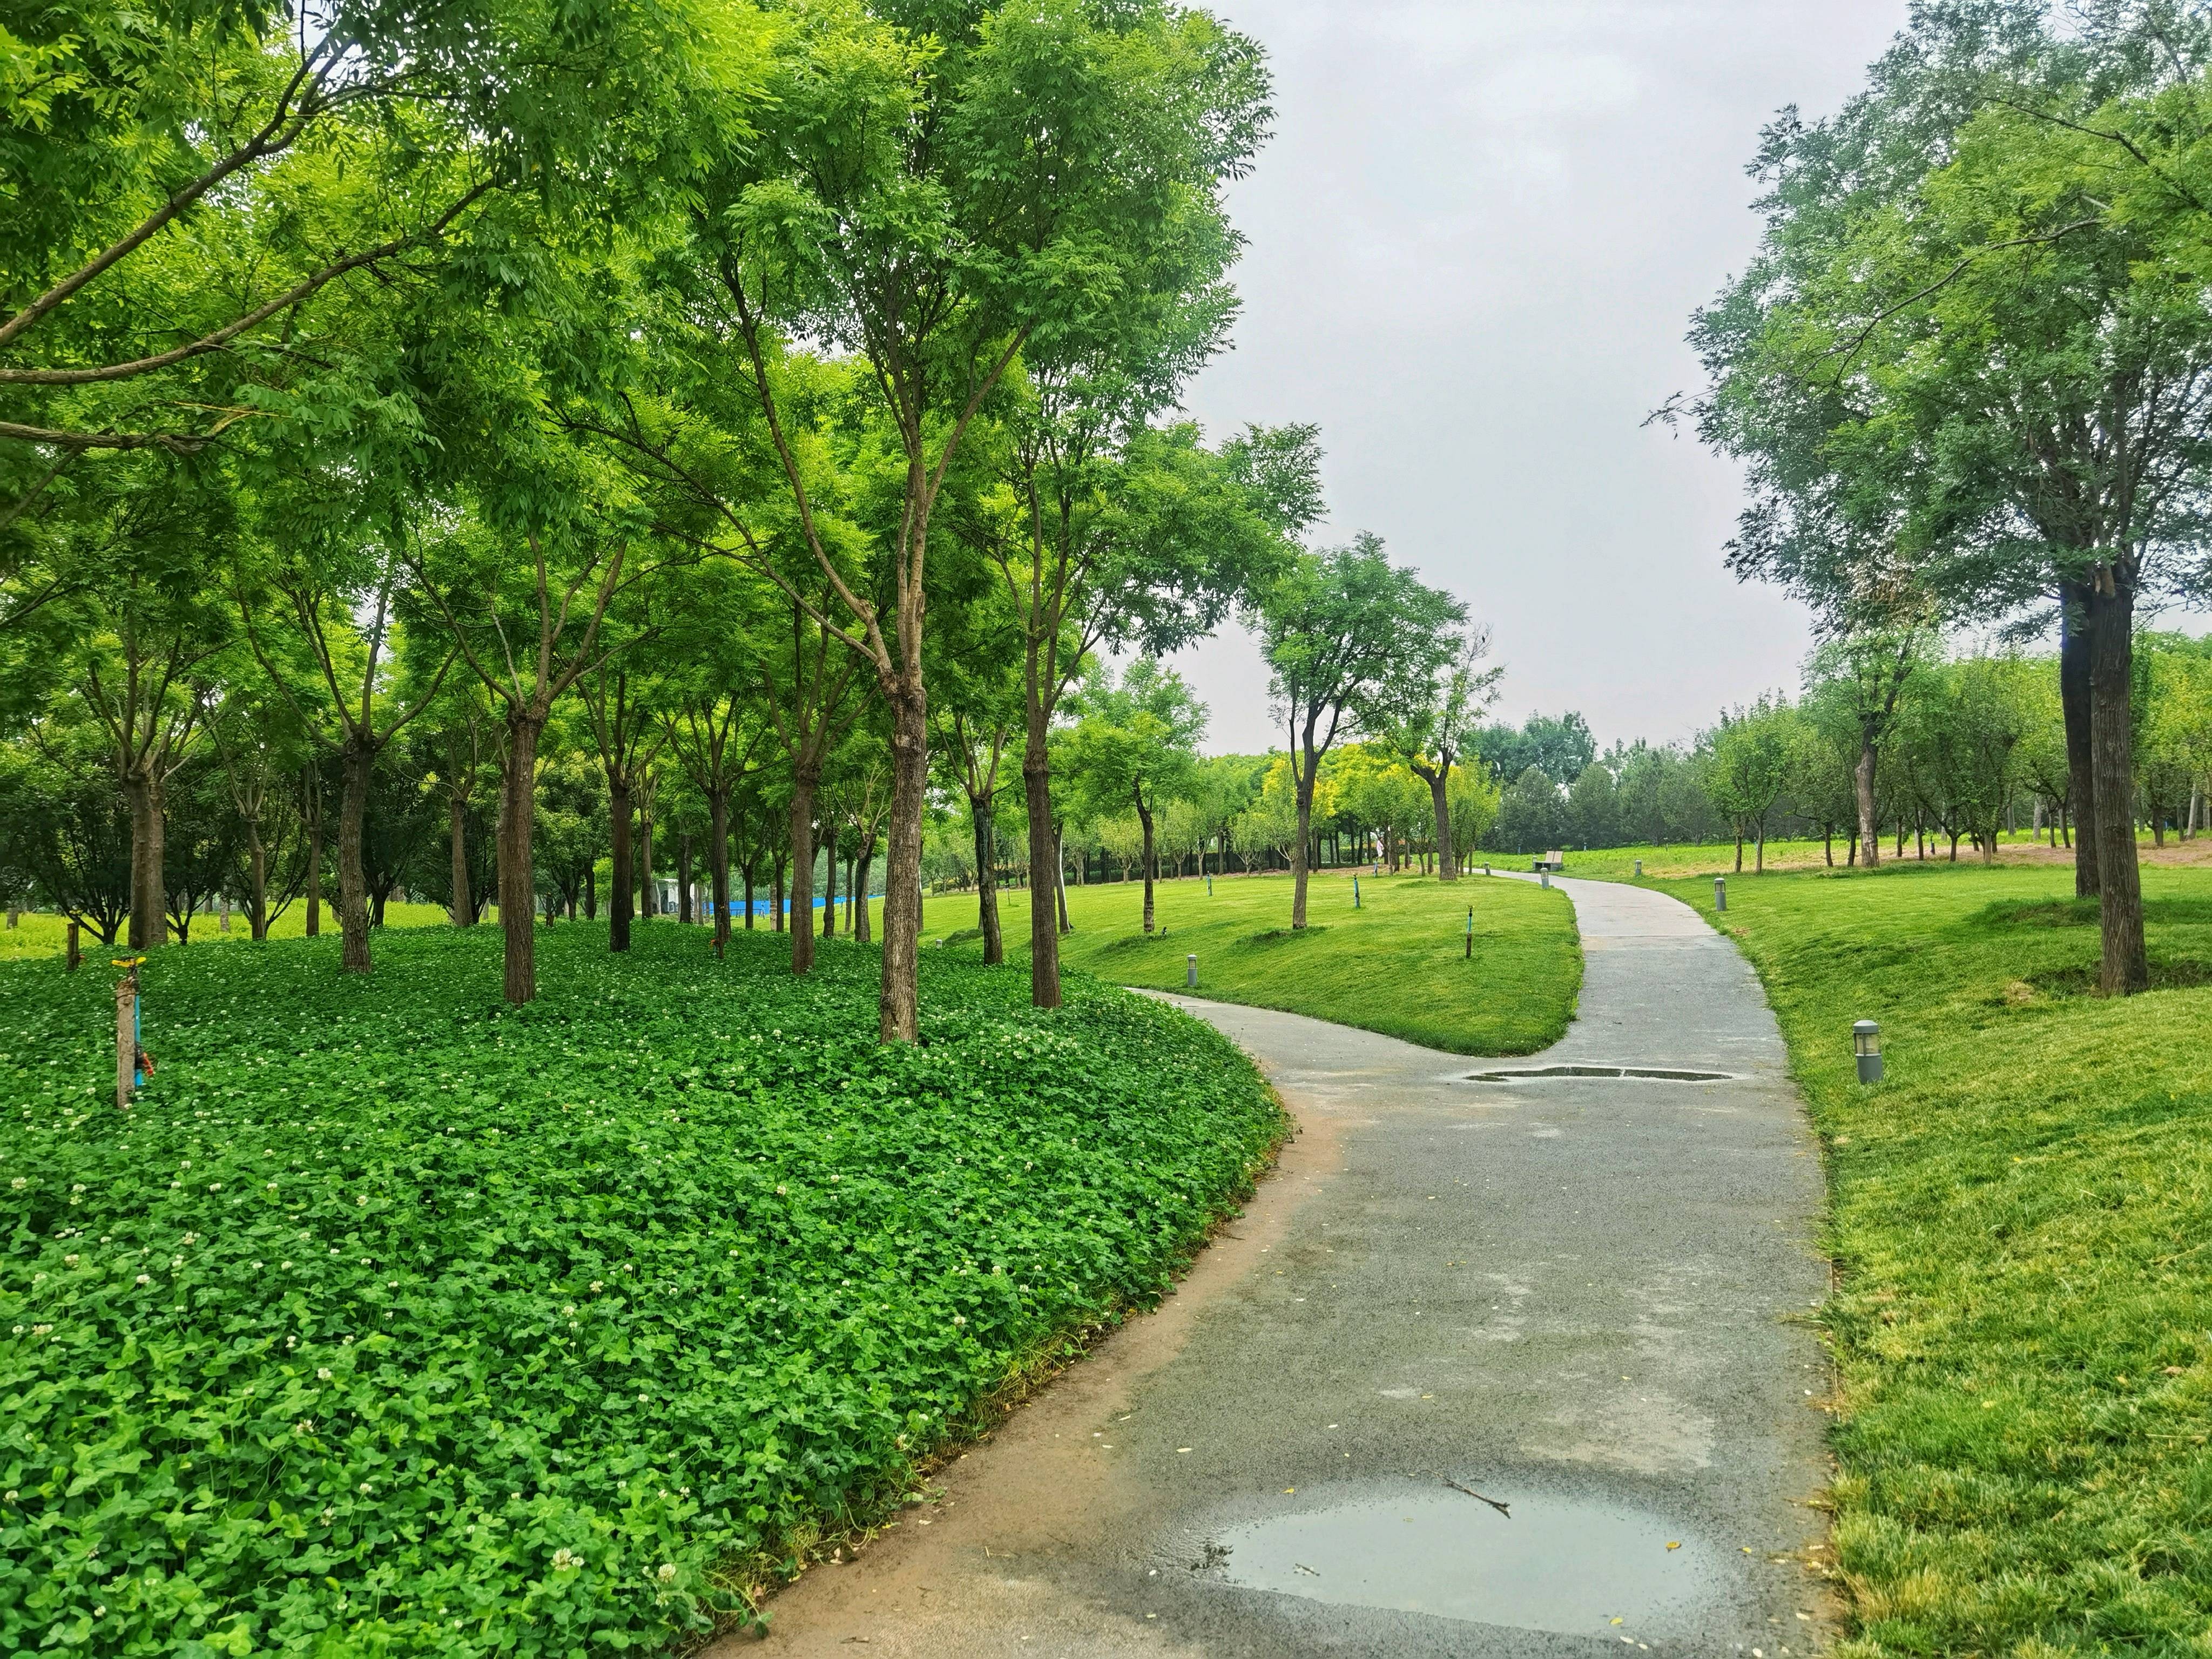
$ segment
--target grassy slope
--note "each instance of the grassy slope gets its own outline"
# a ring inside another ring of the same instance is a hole
[[[1838,1291],[1826,1313],[1839,1369],[1836,1540],[1859,1623],[1850,1655],[2204,1654],[2212,1609],[2212,988],[2168,988],[2118,1004],[2084,994],[2099,951],[2094,907],[2075,903],[2068,870],[1905,864],[1872,872],[1789,874],[1731,882],[1728,921],[1765,978],[1828,1156]],[[2151,953],[2160,978],[2186,986],[2212,978],[2212,882],[2193,872],[2152,868],[2144,872]],[[1868,1091],[1854,1081],[1849,1027],[1859,1017],[1882,1022],[1889,1080]],[[1711,916],[1709,880],[1663,884]]]
[[[1363,878],[1357,911],[1348,875],[1316,874],[1309,890],[1309,928],[1297,934],[1288,929],[1291,889],[1287,875],[1217,878],[1212,893],[1194,877],[1158,884],[1155,912],[1165,934],[1142,934],[1140,882],[1069,888],[1070,934],[1062,939],[1063,962],[1120,983],[1180,990],[1184,985],[1186,953],[1198,953],[1200,996],[1284,1010],[1381,1032],[1448,1052],[1479,1054],[1530,1054],[1558,1040],[1571,1018],[1581,980],[1581,956],[1569,901],[1528,884],[1471,878],[1449,885],[1413,875]],[[974,949],[975,896],[945,894],[927,901],[931,938],[951,934],[956,948]],[[1026,965],[1029,893],[1019,890],[1000,896],[1010,963]],[[1469,905],[1474,913],[1474,955],[1466,958],[1465,927]]]
[[[1076,975],[1060,1015],[1029,1011],[1020,980],[935,953],[923,965],[924,1047],[876,1045],[874,952],[833,945],[811,980],[793,981],[773,938],[740,936],[719,965],[699,932],[648,926],[629,957],[609,957],[603,930],[565,925],[539,935],[541,1000],[520,1012],[500,1006],[496,930],[387,932],[371,979],[341,980],[335,939],[158,953],[146,966],[147,1037],[161,1070],[127,1119],[110,1104],[112,975],[36,961],[0,969],[0,1651],[55,1642],[89,1653],[580,1654],[657,1644],[697,1622],[730,1565],[901,1494],[911,1467],[979,1397],[1085,1324],[1153,1296],[1249,1182],[1279,1133],[1279,1110],[1250,1066],[1202,1023]]]

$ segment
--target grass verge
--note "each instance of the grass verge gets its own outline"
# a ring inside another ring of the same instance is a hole
[[[58,1643],[91,1653],[586,1654],[659,1644],[745,1607],[744,1577],[816,1532],[861,1521],[903,1494],[914,1468],[978,1405],[1070,1336],[1154,1297],[1265,1162],[1281,1114],[1250,1065],[1201,1023],[1075,975],[1058,1016],[1029,1011],[1020,981],[949,957],[925,963],[922,1047],[874,1043],[875,953],[842,944],[795,982],[772,935],[739,936],[718,965],[700,931],[648,926],[629,957],[610,957],[602,929],[563,925],[539,936],[544,996],[520,1012],[499,1005],[496,930],[388,932],[370,979],[341,981],[335,939],[158,954],[146,967],[147,1039],[161,1070],[127,1119],[111,1105],[112,975],[36,961],[1,965],[0,1400],[0,1649]]]
[[[1870,872],[1785,874],[1731,882],[1726,923],[1764,977],[1828,1158],[1838,1288],[1824,1315],[1838,1370],[1834,1539],[1856,1622],[1841,1655],[2204,1654],[2212,1608],[2212,1054],[2203,1036],[2212,1014],[2212,884],[2193,871],[2147,868],[2143,876],[2151,955],[2167,988],[2119,1002],[2088,994],[2099,949],[2095,906],[2075,902],[2066,869],[1901,864]],[[1862,1017],[1881,1022],[1888,1079],[1873,1089],[1855,1083],[1850,1026]],[[1661,884],[1712,918],[1710,881]]]
[[[1361,877],[1357,908],[1350,875],[1332,872],[1312,878],[1306,930],[1290,930],[1291,884],[1285,874],[1228,878],[1165,880],[1156,886],[1156,915],[1163,931],[1148,936],[1141,931],[1142,883],[1071,887],[1066,892],[1073,932],[1060,940],[1064,963],[1124,985],[1182,990],[1188,953],[1198,954],[1199,996],[1290,1012],[1379,1032],[1446,1052],[1486,1055],[1528,1054],[1556,1042],[1572,1018],[1583,967],[1571,903],[1562,893],[1525,884],[1472,878],[1450,884],[1413,875]],[[979,949],[974,896],[945,895],[928,900],[927,921],[958,952]],[[1029,893],[1018,890],[1000,895],[1008,960],[1026,970]],[[1470,906],[1474,928],[1472,956],[1465,942]]]

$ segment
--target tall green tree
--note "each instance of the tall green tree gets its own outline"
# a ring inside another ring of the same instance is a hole
[[[1351,545],[1323,553],[1304,553],[1249,606],[1271,675],[1271,695],[1289,734],[1298,832],[1292,851],[1292,928],[1305,927],[1314,794],[1322,758],[1342,736],[1389,730],[1393,708],[1403,705],[1405,686],[1419,684],[1437,672],[1459,645],[1453,630],[1466,623],[1466,610],[1459,601],[1389,563],[1380,538],[1363,532]]]
[[[1118,678],[1104,663],[1094,668],[1081,692],[1080,713],[1068,744],[1068,762],[1085,801],[1098,813],[1133,810],[1141,830],[1141,859],[1145,888],[1141,925],[1147,934],[1155,930],[1155,885],[1158,877],[1157,817],[1164,803],[1190,787],[1197,769],[1196,746],[1205,730],[1206,711],[1175,671],[1152,658],[1138,658]]]

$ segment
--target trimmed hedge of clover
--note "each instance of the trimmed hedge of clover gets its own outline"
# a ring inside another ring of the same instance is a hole
[[[1073,977],[1060,1014],[1030,1011],[1023,976],[947,959],[924,964],[922,1047],[875,1044],[875,952],[833,946],[810,980],[793,981],[780,939],[740,933],[717,964],[701,930],[647,926],[628,958],[608,955],[603,930],[567,925],[540,935],[542,1000],[520,1012],[501,1006],[495,930],[380,934],[373,977],[341,979],[333,940],[164,951],[145,967],[146,1042],[161,1069],[127,1119],[112,1108],[112,975],[37,962],[0,965],[0,1650],[58,1644],[96,1654],[585,1654],[664,1646],[733,1606],[715,1571],[810,1524],[896,1498],[915,1457],[1056,1333],[1158,1295],[1206,1226],[1242,1194],[1281,1130],[1279,1111],[1252,1066],[1211,1029],[1149,1000]]]

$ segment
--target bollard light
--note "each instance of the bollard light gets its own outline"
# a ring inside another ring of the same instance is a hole
[[[1472,948],[1474,914],[1473,905],[1469,904],[1465,924],[1466,934],[1465,959],[1471,960]]]
[[[1641,859],[1639,858],[1634,860],[1634,870],[1636,878],[1640,879],[1643,873]]]
[[[1549,890],[1549,872],[1545,872],[1540,874],[1540,885],[1546,890]]]
[[[1186,988],[1195,988],[1198,981],[1197,956],[1195,952],[1187,953],[1186,963]]]
[[[1881,1048],[1879,1024],[1871,1020],[1859,1020],[1853,1025],[1853,1043],[1856,1063],[1857,1079],[1863,1084],[1874,1084],[1883,1080],[1884,1066]]]
[[[1717,912],[1725,912],[1727,908],[1727,901],[1725,878],[1722,877],[1716,877],[1714,884],[1715,888],[1715,902]]]
[[[1211,898],[1212,890],[1212,876],[1209,872],[1206,878],[1207,896]]]
[[[1354,899],[1356,910],[1361,908],[1361,898],[1358,876],[1355,873],[1352,878]]]
[[[1486,878],[1492,876],[1492,871],[1491,865],[1486,861],[1483,866],[1484,874]]]

